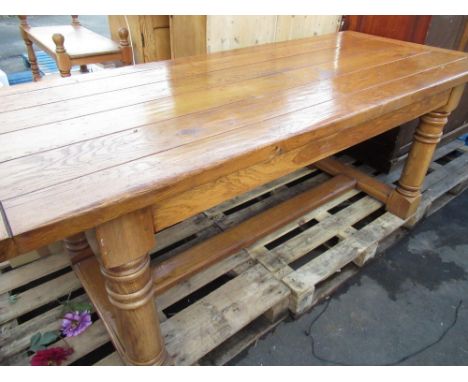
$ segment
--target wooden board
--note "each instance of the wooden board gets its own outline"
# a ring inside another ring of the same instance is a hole
[[[207,52],[214,52],[241,48],[249,46],[258,45],[268,43],[275,42],[276,27],[278,16],[264,16],[208,16],[206,28]]]
[[[426,37],[432,16],[410,16],[398,15],[360,16],[355,15],[351,16],[344,16],[344,24],[343,29],[357,31],[370,34],[394,38],[399,40],[416,42],[422,44],[426,42]]]
[[[206,35],[206,22],[207,16],[184,16],[180,15],[176,16],[169,16],[170,22],[170,33],[171,55],[172,58],[176,58],[195,55],[203,54],[207,52],[206,46],[207,42]]]
[[[262,314],[265,305],[253,311],[256,301],[251,292],[258,289],[257,282],[263,280],[280,292],[285,292],[274,280],[288,277],[292,284],[290,306],[293,313],[299,314],[330,294],[343,283],[359,271],[353,260],[362,266],[373,254],[383,251],[395,238],[399,238],[408,231],[402,226],[391,235],[385,236],[399,221],[383,211],[368,215],[381,204],[366,196],[359,198],[358,191],[351,191],[308,213],[261,239],[249,248],[252,257],[245,251],[241,251],[194,276],[157,297],[158,306],[164,310],[167,320],[163,327],[167,335],[176,329],[184,331],[187,343],[178,336],[174,341],[171,350],[196,342],[202,344],[198,350],[188,346],[176,359],[181,363],[198,362],[204,364],[224,364],[280,321],[282,316],[270,323]],[[59,327],[62,308],[54,299],[58,296],[62,301],[73,291],[72,299],[87,301],[75,276],[71,272],[64,253],[43,258],[15,269],[4,268],[0,277],[0,311],[1,317],[0,364],[28,364],[28,355],[25,351],[33,334],[39,331],[55,330]],[[224,230],[237,226],[248,219],[325,181],[329,176],[313,168],[305,168],[219,205],[197,216],[156,234],[157,246],[152,257],[155,264],[171,257]],[[468,151],[461,141],[455,141],[436,152],[424,189],[421,216],[433,212],[455,195],[457,185],[463,188],[468,178],[467,165]],[[97,319],[90,330],[71,340],[75,353],[68,363],[77,364],[116,365],[121,363],[111,344],[101,320]],[[200,342],[198,326],[219,318],[225,293],[230,293],[238,304],[248,303],[250,307],[243,307],[239,317],[231,317],[215,330],[211,327],[206,327],[209,337]],[[300,294],[304,289],[294,287],[291,279],[294,274],[306,281],[313,277],[326,278],[315,286],[312,299]],[[307,248],[319,245],[320,249],[312,259],[302,255]],[[400,177],[397,172],[389,175],[377,175],[380,179],[391,183]],[[370,174],[376,171],[368,166],[359,166],[360,170]],[[340,161],[350,164],[354,160],[340,156]],[[261,257],[258,248],[270,247]],[[278,300],[267,298],[267,306]],[[16,295],[16,304],[8,298],[12,295]],[[259,266],[269,270],[269,277]],[[368,219],[355,224],[363,216]],[[213,304],[218,307],[214,310],[208,308]],[[326,258],[328,267],[322,267]]]
[[[295,152],[306,160],[297,162],[297,167],[314,162],[393,127],[387,120],[405,109],[404,119],[414,118],[437,97],[437,106],[444,104],[450,88],[468,79],[468,58],[464,54],[348,32],[315,38],[298,40],[192,59],[181,59],[146,72],[155,76],[153,82],[132,86],[128,82],[130,74],[79,83],[75,95],[73,83],[68,84],[68,99],[57,101],[57,88],[41,89],[43,99],[33,92],[5,96],[18,98],[5,107],[0,133],[3,147],[15,147],[0,164],[1,200],[16,243],[16,250],[1,254],[1,259],[31,250],[59,239],[90,228],[137,209],[154,205],[165,199],[260,163]],[[38,142],[27,135],[33,133],[48,138],[31,153],[27,142]],[[111,92],[103,85],[107,82],[118,84]],[[186,71],[186,67],[195,67],[196,75]],[[213,61],[217,63],[219,71],[207,64]],[[204,208],[210,207],[209,198],[205,198]],[[341,54],[336,62],[336,48]],[[178,71],[179,79],[172,78]],[[155,226],[164,228],[164,222]]]
[[[169,22],[169,16],[161,15],[130,15],[126,16],[110,15],[108,17],[111,36],[114,41],[119,41],[118,30],[123,27],[128,28],[133,45],[133,49],[136,63],[142,63],[160,60],[171,59]]]
[[[215,52],[274,42],[305,38],[329,33],[338,32],[341,17],[325,15],[319,16],[292,15],[268,16],[215,16],[211,15],[207,17],[206,26],[207,52]]]
[[[327,15],[282,15],[277,17],[275,41],[280,41],[304,38],[337,32],[339,30],[341,21],[341,16]]]

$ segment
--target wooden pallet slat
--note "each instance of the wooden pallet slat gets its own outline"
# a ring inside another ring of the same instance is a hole
[[[278,303],[287,298],[290,292],[288,288],[269,274],[263,266],[257,265],[221,287],[193,305],[161,324],[161,329],[165,338],[168,352],[172,355],[177,365],[189,365],[193,363],[241,329],[254,319]]]
[[[270,191],[275,190],[282,186],[286,184],[294,181],[300,178],[315,172],[317,170],[306,167],[270,182],[262,186],[258,187],[248,192],[235,197],[216,206],[204,212],[209,216],[214,216],[221,214],[225,211],[238,206],[239,205],[262,195]]]
[[[283,280],[291,289],[294,297],[293,302],[293,309],[295,314],[300,314],[311,307],[314,297],[313,295],[316,285],[338,271],[357,257],[370,249],[374,252],[375,243],[403,225],[405,221],[387,212],[373,222],[341,242],[315,259],[312,260],[298,270],[286,276]]]
[[[165,309],[180,300],[199,289],[208,283],[225,274],[232,270],[234,268],[242,264],[248,263],[252,265],[251,259],[246,252],[242,251],[221,261],[194,275],[189,279],[179,283],[156,298],[157,306],[161,309]]]
[[[0,295],[11,290],[22,286],[30,282],[54,272],[70,266],[70,261],[64,252],[54,255],[45,257],[42,261],[35,261],[17,269],[13,272],[11,271],[4,274],[0,277]]]
[[[383,205],[373,198],[365,197],[341,211],[335,215],[331,215],[323,220],[315,226],[299,234],[290,240],[272,250],[273,254],[288,263],[292,262],[313,249],[326,242],[353,224],[380,208]]]
[[[77,277],[71,272],[69,272],[52,280],[40,285],[37,287],[18,294],[16,303],[11,303],[8,299],[0,304],[0,324],[25,314],[51,301],[56,300],[61,297],[66,296],[72,291],[79,289],[81,285]]]
[[[119,356],[116,352],[113,352],[94,364],[94,366],[121,366],[123,363],[122,359]]]
[[[468,179],[468,153],[465,148],[459,150],[465,154],[453,160],[444,166],[439,170],[433,172],[427,176],[427,180],[424,185],[424,197],[421,202],[421,204],[415,216],[410,220],[409,224],[413,225],[420,220],[426,215],[430,214],[451,200],[453,198],[447,198],[444,203],[431,211],[432,206],[436,200],[441,198],[445,194],[458,185],[464,184]]]

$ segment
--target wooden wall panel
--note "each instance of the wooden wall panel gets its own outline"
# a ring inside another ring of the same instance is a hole
[[[305,15],[288,16],[282,15],[283,16],[278,16],[275,41],[282,41],[303,38],[329,33],[333,33],[339,30],[341,20],[341,16],[335,16],[321,15],[317,16]]]
[[[171,48],[172,58],[175,58],[207,53],[207,38],[206,31],[207,16],[183,16],[169,16],[170,18]]]
[[[426,40],[427,45],[450,49],[459,49],[464,50],[459,46],[465,27],[468,20],[468,16],[458,16],[441,15],[439,16],[434,16],[429,27]]]
[[[167,59],[171,58],[169,27],[169,16],[160,15],[144,16],[128,15],[127,18],[130,35],[131,35],[135,58],[136,63],[142,63]],[[127,27],[124,16],[114,15],[108,17],[112,40],[119,41],[118,30],[122,27]]]
[[[142,34],[144,45],[144,62],[152,62],[150,61],[169,59],[171,56],[170,39],[169,20],[169,16],[153,16],[144,16],[140,18],[140,25],[142,25]]]
[[[416,16],[394,15],[386,15],[384,16],[345,16],[343,25],[343,29],[348,30],[352,30],[370,34],[382,36],[401,40],[414,42],[424,44],[428,29],[432,16]]]
[[[207,46],[208,52],[214,52],[235,49],[255,45],[268,43],[274,41],[277,16],[208,16],[207,23]]]
[[[215,52],[280,41],[295,39],[336,32],[339,28],[341,16],[303,16],[286,15],[282,16],[207,16],[207,48],[208,52]]]

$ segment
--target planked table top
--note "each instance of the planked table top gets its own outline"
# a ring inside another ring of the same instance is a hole
[[[127,212],[153,204],[164,198],[303,145],[312,140],[329,135],[341,139],[344,130],[468,81],[468,54],[461,53],[352,32],[341,33],[258,46],[231,51],[127,67],[81,76],[8,88],[0,91],[0,202],[5,227],[0,223],[0,259],[29,250],[38,236],[55,240],[92,227]]]

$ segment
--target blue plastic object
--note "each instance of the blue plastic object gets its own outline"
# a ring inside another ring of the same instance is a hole
[[[58,68],[55,61],[47,54],[43,51],[35,51],[38,65],[41,74],[45,75],[57,73],[59,72]],[[21,55],[25,63],[26,67],[30,67],[29,59],[26,53]],[[74,66],[71,71],[80,69],[78,66]]]
[[[468,134],[464,134],[460,136],[456,139],[464,141],[465,145],[468,146]]]
[[[30,70],[26,71],[19,72],[13,73],[11,73],[7,75],[10,86],[24,83],[31,82],[33,81],[32,74]]]
[[[48,55],[45,52],[41,51],[35,51],[38,65],[40,72],[44,74],[58,73],[58,69],[56,64],[54,60]],[[25,63],[26,67],[30,68],[30,63],[28,57],[26,53],[25,53],[21,55]]]

